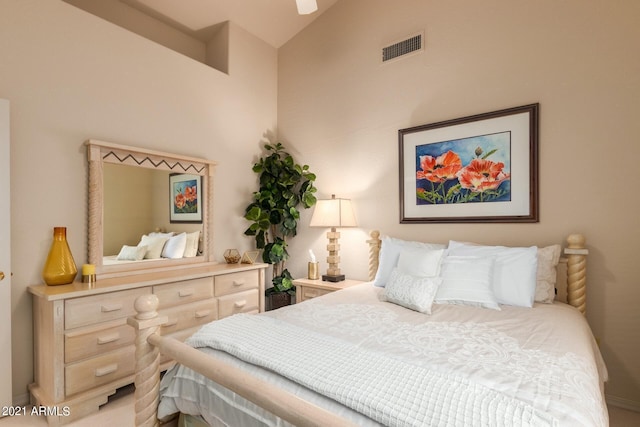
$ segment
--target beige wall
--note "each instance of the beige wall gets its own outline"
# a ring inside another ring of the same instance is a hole
[[[87,166],[83,142],[91,138],[214,159],[220,162],[214,180],[216,199],[214,214],[215,254],[220,260],[226,247],[250,250],[252,242],[242,234],[246,226],[242,213],[247,199],[256,186],[251,168],[265,133],[275,133],[277,113],[277,51],[235,25],[230,26],[229,76],[89,14],[59,0],[0,0],[0,97],[11,101],[11,191],[13,283],[12,295],[13,333],[12,340],[14,401],[24,403],[27,395],[27,384],[33,381],[31,299],[25,287],[41,282],[40,273],[49,247],[54,226],[66,226],[71,249],[77,264],[86,263],[87,191]]]
[[[609,2],[594,0],[488,1],[342,0],[279,50],[278,125],[280,138],[318,174],[319,195],[326,198],[332,193],[353,199],[361,229],[342,231],[342,270],[352,278],[366,277],[365,231],[378,228],[386,234],[404,238],[443,242],[453,239],[509,244],[549,244],[575,231],[585,233],[590,251],[588,271],[588,318],[608,364],[611,379],[606,390],[611,400],[640,408],[640,309],[640,281],[635,263],[635,247],[640,238],[639,200],[636,187],[640,182],[640,119],[640,45],[640,2],[633,0]],[[540,222],[536,224],[444,224],[400,225],[398,218],[398,129],[533,103],[540,102]],[[426,53],[382,66],[379,62],[381,46],[422,29],[426,31]],[[325,254],[324,229],[305,229],[311,214],[305,211],[300,235],[292,242],[290,267],[294,274],[304,274],[306,248]]]

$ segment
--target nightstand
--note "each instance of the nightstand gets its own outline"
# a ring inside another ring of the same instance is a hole
[[[332,282],[324,281],[320,279],[314,280],[303,278],[293,280],[293,283],[296,287],[296,302],[299,303],[309,299],[317,297],[339,290],[363,283],[363,281],[350,279],[345,279],[344,281],[336,282]]]

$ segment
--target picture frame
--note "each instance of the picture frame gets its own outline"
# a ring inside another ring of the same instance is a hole
[[[400,223],[496,223],[539,222],[538,183],[538,137],[539,103],[527,105],[399,130],[399,167]]]
[[[170,223],[202,223],[203,202],[202,179],[201,175],[183,174],[171,174],[169,177],[169,193]]]

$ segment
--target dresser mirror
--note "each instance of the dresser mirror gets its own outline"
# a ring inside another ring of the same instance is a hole
[[[89,166],[88,194],[89,198],[88,257],[89,263],[94,264],[99,275],[169,266],[189,265],[213,261],[211,230],[211,217],[213,202],[213,187],[212,179],[215,165],[214,161],[94,140],[86,141]]]

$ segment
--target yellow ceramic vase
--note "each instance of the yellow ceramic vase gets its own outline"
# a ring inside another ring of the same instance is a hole
[[[44,280],[47,285],[60,285],[72,283],[76,277],[77,273],[77,268],[70,250],[66,237],[66,227],[54,227],[53,237],[53,241],[44,266],[42,275]]]

